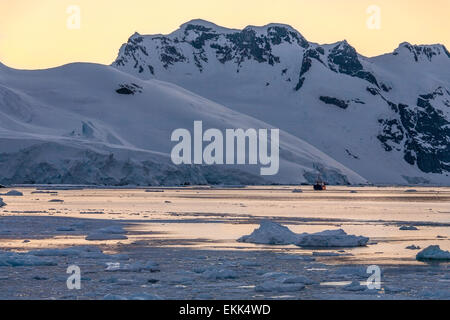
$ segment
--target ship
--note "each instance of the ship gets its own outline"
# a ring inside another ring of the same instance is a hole
[[[325,191],[327,189],[326,184],[321,178],[320,176],[319,176],[314,186],[314,190],[317,191]]]

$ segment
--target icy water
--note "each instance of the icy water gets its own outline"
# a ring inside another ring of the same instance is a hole
[[[162,285],[164,277],[151,284],[134,283],[135,289],[131,283],[120,285],[120,277],[105,286],[100,286],[105,263],[99,258],[93,262],[82,260],[96,276],[89,279],[90,293],[83,292],[82,297],[97,299],[113,291],[117,295],[129,295],[138,292],[138,288],[152,288],[164,298],[216,298],[212,290],[223,287],[219,278],[205,280],[195,272],[196,260],[206,259],[211,267],[239,268],[235,264],[244,259],[246,263],[239,267],[250,274],[238,276],[230,296],[236,298],[314,298],[314,294],[328,294],[330,298],[355,292],[334,292],[336,288],[354,280],[364,280],[347,276],[342,279],[333,272],[343,265],[350,265],[356,268],[376,264],[390,271],[394,281],[402,272],[406,278],[428,279],[429,285],[438,284],[444,288],[436,297],[448,295],[448,263],[433,265],[416,261],[417,250],[405,249],[413,244],[422,248],[438,244],[443,250],[450,250],[450,188],[356,187],[330,187],[326,192],[315,192],[309,187],[294,187],[274,186],[270,187],[219,188],[201,187],[177,188],[60,190],[44,188],[13,188],[23,192],[23,196],[0,196],[7,205],[0,209],[0,250],[19,252],[52,248],[65,248],[82,245],[97,246],[106,254],[125,253],[135,260],[147,255],[161,264],[168,263],[168,272],[176,272],[169,277],[184,278],[173,284]],[[289,227],[295,233],[312,232],[341,228],[350,234],[370,237],[369,246],[354,248],[342,248],[321,250],[303,249],[293,245],[285,246],[256,245],[236,242],[237,238],[251,233],[265,217]],[[9,288],[0,298],[28,297],[39,298],[80,298],[75,292],[68,293],[63,287],[64,272],[58,271],[60,288],[54,293],[44,281],[20,278],[19,269],[24,268],[30,272],[48,272],[49,267],[20,266],[12,268],[0,266],[0,288]],[[290,296],[276,295],[273,291],[285,292],[285,287],[269,290],[270,294],[258,294],[256,277],[263,275],[264,271],[294,273],[300,264],[295,258],[314,255],[310,262],[301,262],[303,273],[316,278],[317,287],[307,295],[305,288]],[[86,235],[111,225],[124,227],[127,239],[87,241]],[[412,284],[409,290],[391,291],[402,298],[430,297],[430,293],[416,284]],[[66,256],[55,255],[58,268],[71,262]],[[418,227],[413,231],[398,230],[403,225]],[[197,289],[192,289],[192,281],[201,283]],[[322,272],[333,273],[335,277],[325,276]],[[294,188],[304,191],[293,193]],[[2,194],[11,189],[1,189]],[[325,256],[330,252],[337,256]]]

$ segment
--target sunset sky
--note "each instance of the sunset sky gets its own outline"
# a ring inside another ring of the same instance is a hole
[[[345,39],[363,55],[372,56],[393,51],[400,42],[406,41],[416,44],[426,44],[441,43],[450,48],[450,0],[276,0],[173,0],[169,1],[151,0],[0,0],[0,62],[12,67],[30,69],[52,67],[75,61],[94,62],[109,64],[114,60],[121,45],[136,31],[142,34],[170,33],[189,20],[201,18],[226,27],[242,28],[248,25],[262,25],[273,22],[285,23],[293,26],[310,41],[321,43],[330,43]],[[366,23],[370,15],[366,11],[370,5],[378,6],[381,10],[380,29],[369,29]],[[71,29],[67,27],[67,22],[71,14],[66,11],[72,4],[80,7],[80,29]]]

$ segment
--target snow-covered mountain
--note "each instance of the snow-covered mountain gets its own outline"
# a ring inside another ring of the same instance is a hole
[[[113,67],[145,80],[156,79],[173,83],[233,110],[271,124],[310,144],[371,182],[408,184],[425,183],[450,185],[450,54],[443,45],[412,45],[404,42],[392,53],[370,58],[359,55],[353,47],[345,41],[321,45],[307,41],[299,32],[287,25],[273,24],[261,27],[249,26],[242,30],[227,29],[203,20],[194,20],[183,25],[170,35],[132,35],[121,48]]]
[[[171,141],[171,133],[178,128],[192,129],[195,120],[202,120],[205,128],[216,128],[220,130],[235,128],[273,128],[270,124],[235,111],[190,92],[174,84],[154,79],[146,81],[108,66],[94,64],[76,63],[53,69],[33,71],[14,70],[0,64],[0,184],[22,183],[35,184],[57,183],[62,184],[147,185],[214,184],[257,184],[313,182],[319,172],[331,183],[347,184],[366,183],[365,179],[299,138],[282,131],[280,133],[280,170],[277,176],[260,176],[260,166],[176,166],[171,162],[170,153],[174,145]]]

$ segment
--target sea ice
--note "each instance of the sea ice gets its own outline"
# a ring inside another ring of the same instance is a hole
[[[106,263],[106,267],[105,271],[114,272],[118,271],[121,272],[141,272],[145,271],[152,272],[157,272],[161,270],[158,268],[158,264],[152,261],[142,262],[139,261],[131,264],[124,264],[116,262],[112,262]]]
[[[238,278],[238,274],[234,271],[229,269],[211,268],[212,269],[208,269],[202,273],[202,277],[203,277],[210,280],[233,279]]]
[[[44,260],[36,256],[32,255],[28,253],[20,253],[0,251],[0,267],[10,267],[33,266],[53,266],[58,265],[52,261]]]
[[[414,231],[419,229],[414,226],[401,226],[399,229],[399,230],[404,231]]]
[[[266,281],[259,285],[255,286],[255,291],[258,292],[296,292],[301,290],[305,288],[305,285],[302,283],[284,283],[283,281],[277,280],[269,280],[271,281]]]
[[[416,259],[420,261],[427,260],[450,260],[450,252],[440,249],[440,246],[436,245],[432,245],[423,250],[417,254]]]
[[[23,196],[23,193],[19,191],[15,190],[10,190],[10,191],[4,194],[1,195],[5,196]]]
[[[297,275],[299,276],[294,276],[285,278],[283,281],[283,283],[288,284],[297,284],[301,283],[302,284],[309,285],[316,284],[317,282],[307,277],[302,275]]]
[[[344,286],[344,290],[349,291],[363,291],[367,290],[367,287],[362,285],[361,285],[359,281],[354,280],[351,284]]]
[[[237,241],[250,243],[263,244],[282,245],[295,244],[301,247],[350,247],[365,246],[369,240],[369,238],[361,236],[349,235],[342,229],[336,230],[328,230],[311,234],[306,233],[300,234],[296,234],[286,227],[269,220],[263,220],[261,223],[259,228],[254,230],[252,234],[242,237]]]
[[[338,230],[328,230],[312,234],[304,233],[299,235],[299,240],[295,245],[302,247],[350,247],[365,246],[370,239],[362,236],[348,235],[344,230],[340,229]]]
[[[125,240],[129,238],[124,234],[128,233],[121,227],[119,226],[110,226],[112,227],[108,227],[97,230],[89,234],[86,238],[86,240],[90,241],[101,240]]]
[[[5,204],[7,203],[4,203],[2,198],[0,198],[0,208],[7,205]]]
[[[259,228],[254,230],[252,234],[242,237],[237,240],[238,242],[242,242],[260,244],[283,245],[293,244],[298,241],[298,235],[290,230],[286,227],[274,222],[270,220],[263,220],[260,224]]]

